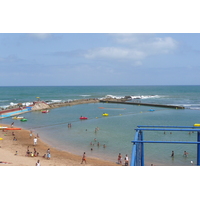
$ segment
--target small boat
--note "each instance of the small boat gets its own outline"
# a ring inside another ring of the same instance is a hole
[[[28,120],[24,118],[19,121],[25,122]]]
[[[12,119],[23,119],[25,117],[19,116],[14,116],[16,117],[12,117]]]
[[[106,113],[101,114],[104,116],[108,116],[110,114]]]
[[[48,110],[43,110],[40,112],[44,113],[48,113],[50,111]]]
[[[85,117],[82,117],[82,116],[78,119],[83,120],[87,120],[89,118]]]

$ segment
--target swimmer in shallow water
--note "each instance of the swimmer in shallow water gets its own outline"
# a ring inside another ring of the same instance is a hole
[[[184,151],[184,152],[183,156],[186,157],[188,156],[188,152]]]

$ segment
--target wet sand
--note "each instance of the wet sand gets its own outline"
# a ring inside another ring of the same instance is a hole
[[[30,131],[22,129],[23,130],[17,130],[13,131],[9,130],[5,132],[2,130],[0,130],[0,138],[4,138],[0,142],[0,166],[35,166],[38,159],[40,162],[41,166],[120,166],[115,163],[94,158],[88,158],[86,153],[86,157],[87,161],[86,165],[85,163],[81,164],[82,159],[82,155],[76,155],[63,151],[57,149],[52,147],[45,143],[38,137],[37,144],[38,145],[34,145],[33,139],[37,136],[33,134],[30,138]],[[29,146],[29,152],[34,152],[34,147],[39,154],[37,157],[26,156],[27,148]],[[47,153],[47,148],[50,148],[51,156],[50,160],[42,156]],[[0,124],[0,126],[10,127],[10,125]],[[15,141],[13,139],[14,137],[18,140]],[[17,150],[17,156],[15,154]],[[14,136],[12,134],[14,131]],[[2,161],[6,163],[1,163]]]

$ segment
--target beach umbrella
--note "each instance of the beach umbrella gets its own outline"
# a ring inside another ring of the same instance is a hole
[[[0,140],[3,140],[3,138],[0,138]]]

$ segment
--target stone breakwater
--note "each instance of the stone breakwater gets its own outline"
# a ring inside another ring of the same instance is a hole
[[[0,112],[0,119],[3,118],[4,118],[2,114],[4,113],[4,115],[7,114],[6,117],[8,117],[22,114],[22,113],[27,112],[41,110],[48,109],[52,109],[62,107],[71,106],[80,104],[99,103],[99,102],[104,103],[117,103],[121,104],[138,105],[149,106],[162,107],[178,109],[183,109],[186,107],[174,105],[155,104],[149,103],[136,102],[126,101],[129,99],[125,98],[118,99],[112,98],[107,98],[102,100],[96,99],[82,99],[74,100],[67,102],[56,102],[49,104],[47,102],[41,101],[33,102],[33,105],[31,105],[28,107],[26,108],[32,108],[29,110],[24,110],[24,112],[21,109],[23,108],[16,108],[15,110],[17,109],[21,112],[13,112],[12,114],[12,109],[5,110]],[[9,114],[10,112],[10,116]]]
[[[61,107],[70,106],[81,104],[97,103],[99,103],[99,99],[80,99],[78,100],[74,100],[69,102],[65,102],[55,103],[49,104],[49,107],[50,109],[55,108]]]

